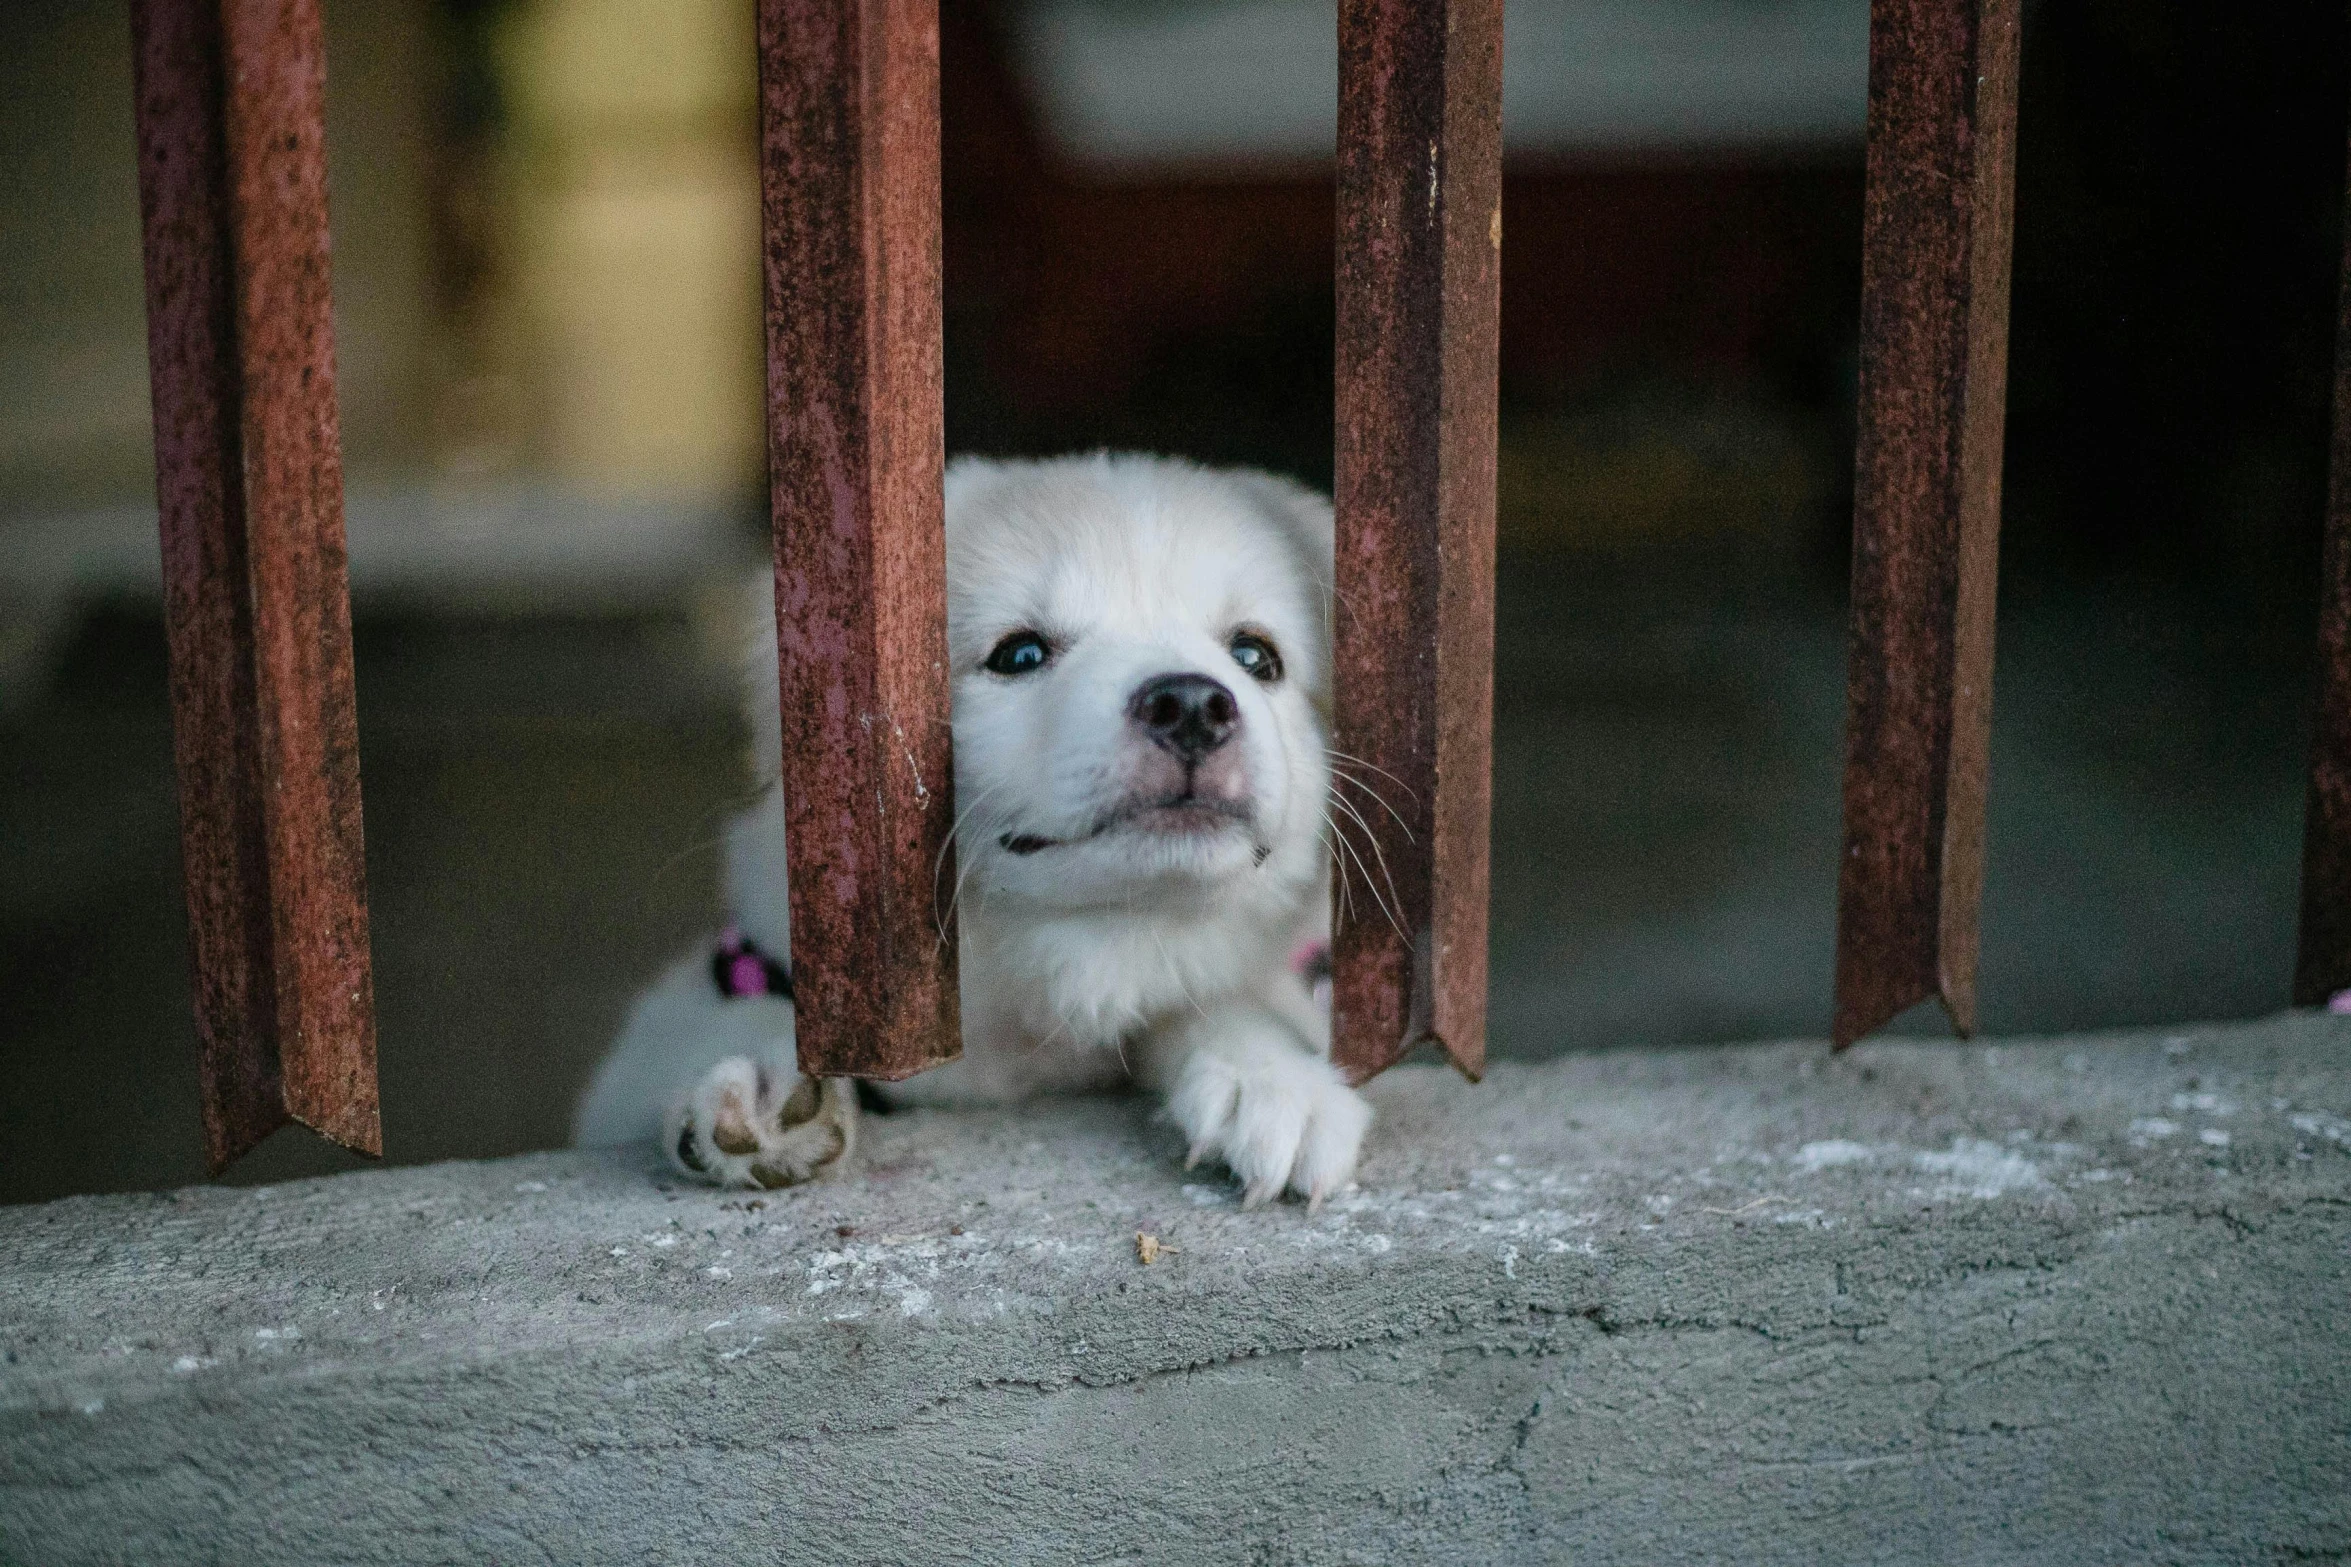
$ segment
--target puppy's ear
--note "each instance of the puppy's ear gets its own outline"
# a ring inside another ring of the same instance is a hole
[[[1334,570],[1334,512],[1330,499],[1289,478],[1257,470],[1235,470],[1230,474],[1298,552],[1300,564],[1328,597]]]

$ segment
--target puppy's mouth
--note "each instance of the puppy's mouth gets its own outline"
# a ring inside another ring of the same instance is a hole
[[[1007,833],[999,838],[1000,847],[1013,855],[1026,857],[1051,849],[1076,846],[1132,824],[1165,836],[1203,835],[1231,825],[1249,826],[1254,818],[1248,807],[1238,802],[1210,800],[1188,792],[1162,801],[1130,803],[1107,814],[1082,833],[1062,840],[1024,833]],[[1257,857],[1261,864],[1266,855],[1261,849]]]

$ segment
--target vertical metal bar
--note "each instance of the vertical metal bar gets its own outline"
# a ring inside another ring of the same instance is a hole
[[[1499,0],[1342,0],[1339,13],[1336,743],[1361,822],[1345,824],[1359,839],[1335,940],[1334,1058],[1359,1082],[1432,1038],[1472,1080],[1483,1072],[1486,1005],[1499,277],[1502,7]]]
[[[954,936],[937,907],[936,888],[951,887],[952,780],[945,634],[940,245],[939,37],[936,0],[758,0],[770,484],[774,533],[791,913],[800,1063],[808,1073],[898,1080],[955,1057],[960,1049]]]
[[[381,1153],[333,355],[323,125],[323,38],[316,0],[135,0],[132,9],[155,438],[178,778],[208,1161],[215,1174],[291,1117],[356,1150]]]
[[[1872,0],[1852,612],[1834,1036],[1840,1049],[1926,997],[1938,995],[1962,1035],[1974,1028],[2003,434],[2018,53],[2018,0]]]
[[[2328,510],[2322,558],[2317,685],[2302,864],[2300,926],[2292,996],[2296,1005],[2320,1005],[2351,985],[2351,194],[2346,194],[2345,257],[2338,303],[2334,429]]]

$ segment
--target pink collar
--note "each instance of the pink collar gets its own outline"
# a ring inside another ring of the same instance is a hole
[[[762,951],[731,924],[722,932],[711,958],[711,976],[721,995],[730,999],[770,995],[789,1001],[795,997],[789,966]]]

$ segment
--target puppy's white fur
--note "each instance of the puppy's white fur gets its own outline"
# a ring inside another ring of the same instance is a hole
[[[1272,476],[1134,456],[1100,455],[1040,462],[957,461],[947,475],[948,640],[953,671],[964,1059],[889,1089],[897,1103],[996,1103],[1137,1081],[1160,1093],[1195,1157],[1221,1159],[1256,1203],[1288,1191],[1315,1200],[1350,1181],[1371,1112],[1328,1062],[1328,1020],[1288,961],[1300,942],[1328,936],[1326,809],[1332,530],[1328,503]],[[833,1084],[821,1092],[796,1074],[790,1003],[717,994],[706,948],[682,959],[639,1003],[579,1108],[577,1142],[601,1146],[658,1139],[683,1171],[718,1183],[778,1185],[840,1167],[854,1137],[854,1103]],[[789,949],[772,603],[764,580],[750,694],[755,766],[768,787],[727,833],[726,887],[740,931],[773,955]],[[1188,762],[1153,740],[1135,702],[1143,683],[1165,675],[1205,675],[1229,691],[1234,727],[1226,743]],[[1024,630],[1041,634],[1053,651],[1042,669],[1008,676],[985,667],[1001,640]],[[1232,643],[1243,632],[1269,640],[1283,665],[1279,681],[1256,680],[1236,663]]]

